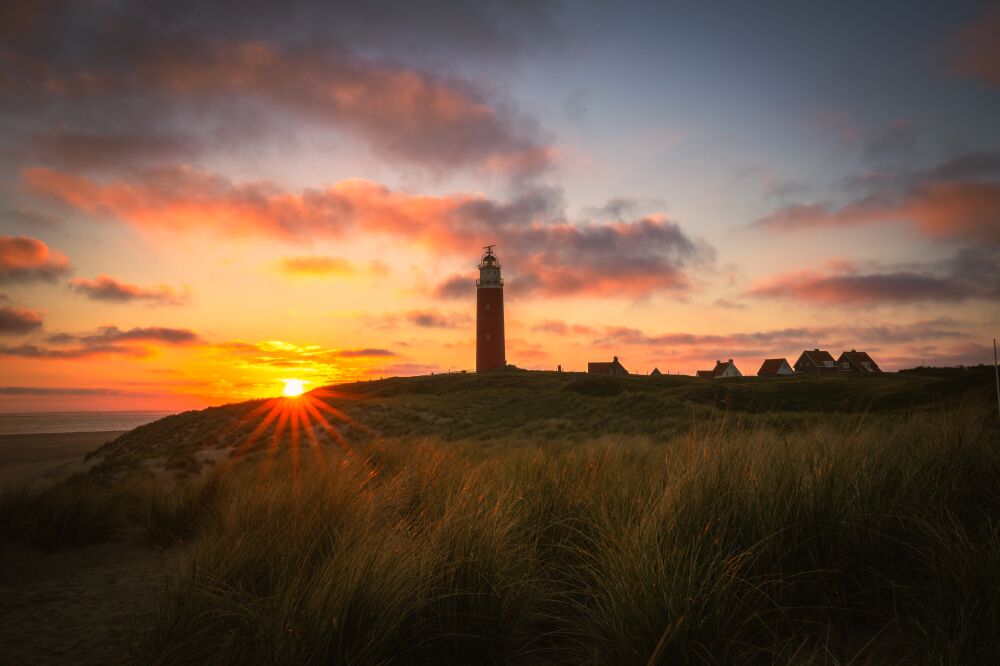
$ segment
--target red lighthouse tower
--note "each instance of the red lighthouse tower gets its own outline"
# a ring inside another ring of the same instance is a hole
[[[503,281],[500,274],[501,266],[492,245],[486,247],[479,266],[480,276],[477,282],[477,338],[476,371],[481,372],[502,369],[506,366],[504,332],[503,295]]]

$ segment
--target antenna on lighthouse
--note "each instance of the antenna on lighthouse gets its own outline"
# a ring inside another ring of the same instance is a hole
[[[484,246],[485,254],[489,255],[493,254],[493,249],[495,246],[495,244],[492,245]]]

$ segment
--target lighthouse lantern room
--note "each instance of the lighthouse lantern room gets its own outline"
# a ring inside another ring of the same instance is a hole
[[[477,283],[477,338],[476,371],[481,372],[502,369],[506,366],[504,332],[503,297],[503,281],[501,277],[501,265],[493,250],[494,245],[484,247],[484,253],[478,266],[480,274]]]

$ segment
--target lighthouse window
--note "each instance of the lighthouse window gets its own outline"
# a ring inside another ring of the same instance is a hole
[[[491,338],[491,334],[488,333],[484,335],[486,340],[490,340]]]
[[[490,303],[486,303],[484,307],[485,307],[486,310],[489,310],[491,305]]]

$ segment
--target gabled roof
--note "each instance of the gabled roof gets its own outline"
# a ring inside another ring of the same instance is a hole
[[[730,358],[728,362],[717,361],[716,366],[711,370],[707,370],[697,371],[697,376],[700,377],[712,378],[720,376],[725,372],[727,368],[731,365],[735,368],[735,365]]]
[[[652,376],[658,376],[662,375],[658,368],[654,367],[650,374]]]
[[[805,350],[800,357],[800,360],[804,356],[817,367],[823,367],[826,362],[834,363],[834,359],[830,353],[824,350],[815,349],[813,350]]]
[[[610,374],[613,369],[617,368],[626,373],[628,372],[615,356],[613,362],[588,362],[588,373],[597,374]]]
[[[851,364],[863,370],[868,370],[862,363],[870,363],[871,371],[876,372],[881,372],[880,368],[870,356],[865,352],[861,352],[854,350],[850,351],[844,351],[841,355],[840,359],[838,359],[838,363],[842,363],[844,359],[848,360]]]
[[[763,363],[757,374],[759,376],[772,375],[776,375],[783,366],[783,364],[787,365],[787,360],[784,358],[779,358],[775,359],[766,359]],[[789,371],[791,371],[791,366],[789,365]]]

